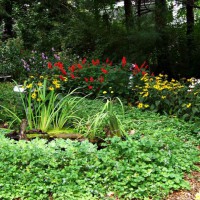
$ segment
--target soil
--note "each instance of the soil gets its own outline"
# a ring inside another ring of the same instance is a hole
[[[186,190],[175,191],[166,198],[166,200],[195,200],[195,195],[200,192],[200,172],[192,172],[191,175],[187,175],[186,174],[185,179],[190,182],[191,189],[190,191]],[[200,168],[200,165],[199,166]]]

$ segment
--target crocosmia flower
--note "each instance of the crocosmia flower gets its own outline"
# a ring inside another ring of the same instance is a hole
[[[90,82],[94,82],[94,78],[92,77],[90,77]]]
[[[59,77],[62,81],[66,80],[64,79],[66,78],[61,75],[59,75]]]
[[[74,66],[76,65],[71,65],[73,66],[67,67],[69,68],[67,69],[73,73],[74,72],[76,67]]]
[[[52,64],[50,63],[52,62],[48,62],[48,68],[51,69],[53,68]]]
[[[75,79],[75,78],[74,74],[70,74],[71,78],[74,79]]]
[[[98,58],[95,62],[95,60],[92,60],[92,64],[95,65],[95,66],[100,64],[100,62]]]
[[[64,69],[64,66],[62,62],[57,62],[53,65],[56,66],[60,69]]]
[[[67,75],[67,71],[66,73],[65,69],[60,69],[60,70],[63,75]]]
[[[105,74],[109,73],[108,72],[106,69],[102,68],[101,67],[101,71]]]
[[[85,81],[88,82],[88,78],[84,78]]]
[[[86,63],[86,59],[85,57],[82,61],[82,64],[85,64]]]
[[[143,71],[142,72],[143,77],[147,72]]]
[[[104,77],[102,76],[99,77],[99,81],[100,83],[104,82]]]
[[[80,70],[81,69],[83,68],[81,64],[77,64],[77,66]]]
[[[126,58],[124,56],[122,59],[122,66],[123,68],[126,64]]]

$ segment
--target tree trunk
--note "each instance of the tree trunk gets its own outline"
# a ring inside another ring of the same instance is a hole
[[[194,72],[195,70],[195,66],[193,58],[195,50],[194,33],[194,0],[187,0],[186,3],[186,9],[187,27],[186,33],[187,39],[187,51],[186,49],[187,57],[187,67],[191,66],[190,67],[190,71],[196,75]]]
[[[125,17],[126,27],[128,31],[133,25],[133,15],[132,8],[132,4],[131,0],[124,0]]]
[[[11,0],[9,0],[5,2],[5,11],[7,14],[4,18],[5,25],[3,35],[3,41],[7,40],[8,38],[12,38],[14,34],[13,33],[13,26],[12,11],[12,4]]]
[[[137,0],[137,18],[138,16],[137,21],[138,29],[140,30],[141,25],[140,24],[141,10],[141,0]]]
[[[194,0],[187,0],[186,5],[186,10],[187,26],[187,38],[188,46],[190,49],[193,43],[193,39],[194,25],[194,9],[193,11],[194,5]]]
[[[168,45],[168,33],[166,32],[167,20],[167,7],[166,0],[155,0],[155,27],[158,34],[158,38],[156,42],[157,60],[157,68],[155,72],[159,73],[163,73],[168,74],[168,75],[170,78],[172,74],[171,74],[169,58]]]
[[[189,35],[193,34],[194,28],[194,9],[193,11],[194,5],[194,0],[187,0],[186,7],[187,23],[187,35]]]

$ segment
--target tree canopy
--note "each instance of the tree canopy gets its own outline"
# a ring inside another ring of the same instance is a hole
[[[10,38],[19,38],[23,43],[25,49],[34,50],[47,51],[53,47],[60,51],[64,51],[68,54],[74,55],[79,57],[90,56],[96,58],[105,58],[109,57],[117,62],[122,56],[126,56],[130,62],[142,63],[145,59],[156,73],[164,72],[174,77],[183,76],[200,76],[199,68],[200,64],[198,59],[200,50],[200,6],[199,1],[189,0],[182,1],[176,0],[125,0],[123,1],[109,0],[32,0],[0,0],[0,23],[1,39],[3,43]]]

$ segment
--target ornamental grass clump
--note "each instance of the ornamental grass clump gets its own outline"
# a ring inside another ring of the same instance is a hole
[[[76,107],[83,98],[77,97],[72,96],[75,91],[73,91],[64,96],[56,92],[52,87],[53,86],[48,87],[48,80],[44,79],[43,83],[40,85],[36,84],[33,82],[23,86],[26,88],[26,93],[21,95],[21,97],[26,115],[28,121],[29,129],[38,129],[44,131],[42,132],[46,132],[52,129],[59,130],[64,128],[67,122],[72,119],[75,120],[78,118],[75,114],[77,110],[76,111]]]
[[[83,134],[87,137],[92,139],[97,138],[103,138],[116,136],[120,137],[126,135],[122,122],[124,118],[125,113],[124,112],[124,108],[123,104],[119,98],[116,98],[112,100],[110,99],[106,99],[106,103],[101,107],[99,112],[97,112],[94,114],[82,119],[78,124],[78,128],[79,132]],[[117,104],[118,112],[119,113],[116,113],[116,109],[114,109],[114,101],[116,101],[115,104]]]

